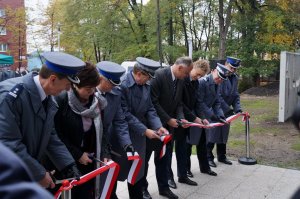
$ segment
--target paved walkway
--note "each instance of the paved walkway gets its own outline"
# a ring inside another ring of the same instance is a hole
[[[194,179],[198,184],[198,186],[190,186],[183,184],[177,182],[177,178],[175,178],[178,188],[174,190],[172,189],[180,198],[195,199],[275,199],[288,199],[300,186],[300,171],[296,170],[286,169],[261,165],[258,164],[249,166],[240,164],[235,161],[232,166],[225,165],[221,163],[216,162],[218,167],[213,169],[219,175],[215,177],[200,173],[197,159],[194,154],[192,157],[192,171],[194,175],[193,181]],[[159,195],[156,180],[153,160],[151,160],[148,177],[149,185],[149,191],[153,199],[164,199]],[[128,199],[127,183],[119,182],[117,192],[119,199]],[[175,165],[176,161],[174,158],[172,167],[175,175],[176,173],[176,167]]]

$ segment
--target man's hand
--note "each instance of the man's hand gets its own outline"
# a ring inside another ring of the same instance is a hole
[[[207,119],[203,119],[202,122],[204,125],[209,125],[209,121]]]
[[[242,109],[238,110],[234,113],[238,114],[238,113],[242,114],[244,112],[241,110]]]
[[[169,134],[168,130],[163,127],[162,127],[157,130],[157,134],[160,136]]]
[[[46,172],[46,173],[43,179],[39,181],[39,183],[42,187],[47,188],[51,188],[52,190],[55,186],[55,183],[54,183],[52,178],[51,177],[49,172]]]
[[[178,124],[176,119],[172,118],[173,119],[170,119],[167,123],[170,127],[177,128],[178,128],[179,125]]]
[[[89,165],[87,164],[94,162],[89,158],[89,154],[85,152],[84,152],[78,161],[80,161],[78,162],[84,165]]]
[[[183,119],[179,120],[183,123],[182,126],[184,128],[188,128],[189,127],[188,123],[190,122],[185,119]]]
[[[154,131],[150,129],[147,129],[144,134],[144,135],[150,139],[160,139],[159,135]]]
[[[196,119],[192,122],[196,123],[203,124],[203,122],[200,118],[196,117]]]

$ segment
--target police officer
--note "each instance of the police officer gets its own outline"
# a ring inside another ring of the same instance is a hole
[[[100,83],[97,87],[96,96],[106,98],[107,104],[103,112],[103,131],[107,136],[111,145],[112,150],[119,154],[113,153],[112,155],[112,159],[117,162],[121,165],[121,169],[118,178],[122,180],[126,179],[128,175],[128,170],[124,169],[123,165],[127,165],[127,158],[121,158],[118,156],[121,152],[125,157],[124,150],[125,146],[128,146],[132,144],[129,134],[128,129],[128,125],[125,118],[121,105],[121,96],[122,94],[120,86],[121,82],[121,78],[124,74],[125,70],[123,67],[116,63],[108,61],[103,61],[96,64],[98,70],[100,75]],[[116,192],[117,182],[111,195],[111,199],[116,199],[117,197]]]
[[[137,57],[134,67],[132,72],[127,73],[124,80],[121,85],[122,91],[122,105],[129,128],[130,138],[132,142],[132,145],[127,145],[123,148],[128,152],[133,152],[136,150],[142,159],[142,164],[141,169],[136,179],[136,183],[134,185],[128,184],[128,187],[130,198],[144,198],[143,194],[149,198],[149,193],[143,193],[142,187],[143,183],[142,177],[147,175],[148,161],[146,158],[146,137],[150,139],[160,139],[159,135],[168,132],[162,126],[162,124],[154,108],[151,100],[149,80],[154,77],[154,73],[160,66],[159,62],[154,61],[143,57]],[[145,168],[145,163],[146,165],[146,171]]]
[[[79,177],[80,173],[75,165],[74,160],[65,146],[56,135],[53,118],[57,110],[56,105],[52,98],[52,95],[57,95],[62,91],[70,88],[71,82],[79,82],[76,73],[84,67],[85,63],[79,59],[71,55],[58,52],[49,52],[44,54],[45,62],[39,74],[30,73],[24,76],[7,80],[0,83],[0,141],[7,146],[13,151],[25,162],[33,176],[33,179],[38,182],[44,187],[51,188],[55,186],[50,175],[41,163],[42,158],[47,154],[59,170],[63,170],[67,177]]]
[[[22,160],[14,153],[8,148],[1,143],[0,144],[0,163],[1,167],[0,178],[0,194],[1,198],[10,199],[22,198],[31,199],[53,199],[53,196],[44,189],[34,182],[33,183],[32,177],[26,166]]]
[[[225,65],[231,73],[228,77],[228,81],[224,81],[220,86],[220,97],[221,107],[225,115],[225,117],[228,117],[237,113],[241,113],[242,111],[240,103],[240,97],[238,91],[238,77],[236,73],[237,68],[241,65],[240,64],[241,60],[236,58],[231,57],[227,57],[227,59],[225,63]],[[226,144],[228,140],[229,131],[230,129],[230,125],[225,125],[217,128],[215,133],[220,135],[220,139],[217,143],[217,156],[218,161],[223,163],[226,164],[231,165],[232,163],[231,161],[227,159],[226,154]]]
[[[196,113],[203,119],[207,119],[211,122],[219,122],[226,123],[224,114],[221,108],[220,99],[220,85],[223,81],[227,79],[230,72],[224,65],[218,63],[216,68],[208,75],[203,78],[199,80],[199,87],[197,91]],[[206,130],[207,146],[207,155],[210,167],[217,167],[213,161],[214,157],[212,153],[213,143],[219,142],[219,137],[215,133],[215,128]]]

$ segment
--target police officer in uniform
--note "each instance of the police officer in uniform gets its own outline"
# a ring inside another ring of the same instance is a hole
[[[211,122],[219,122],[226,123],[224,114],[221,108],[220,99],[220,85],[225,79],[226,81],[230,71],[223,65],[218,63],[216,68],[208,75],[203,78],[199,80],[199,87],[197,91],[196,113],[203,119],[204,118],[208,119],[210,123]],[[220,135],[215,133],[217,127],[215,128],[207,129],[206,131],[207,151],[207,155],[210,167],[216,167],[214,161],[214,157],[212,153],[213,145],[220,141]]]
[[[49,193],[43,188],[33,181],[32,176],[28,169],[22,160],[14,153],[8,148],[1,143],[0,144],[0,163],[1,167],[0,178],[0,194],[1,198],[10,199],[26,198],[27,199],[53,199],[53,196]]]
[[[58,169],[64,172],[67,177],[79,177],[80,174],[71,155],[65,146],[58,137],[54,129],[54,116],[57,110],[56,104],[53,99],[52,95],[57,95],[62,91],[70,88],[71,82],[79,82],[76,73],[84,67],[85,63],[79,59],[71,55],[59,52],[49,52],[44,54],[45,62],[39,74],[30,73],[24,76],[7,80],[0,83],[0,141],[7,146],[13,151],[25,162],[33,176],[34,180],[40,183],[41,187],[52,188],[55,186],[49,172],[44,167],[41,163],[42,158],[47,154]]]
[[[125,146],[128,146],[132,144],[129,134],[128,129],[128,125],[125,118],[121,105],[121,98],[122,94],[120,86],[121,82],[121,77],[125,74],[125,69],[120,65],[116,63],[108,61],[103,61],[96,64],[98,70],[100,75],[100,83],[97,87],[96,96],[105,98],[107,102],[106,108],[104,108],[102,121],[103,123],[103,131],[107,136],[111,145],[112,151],[118,153],[112,153],[112,159],[120,164],[121,168],[118,178],[124,180],[128,177],[128,170],[124,169],[123,165],[128,163],[124,157],[122,158],[119,157],[120,153],[125,156],[124,151]],[[116,182],[113,192],[112,190],[111,198],[114,199],[118,198],[116,194]],[[121,162],[125,159],[125,162]]]
[[[142,164],[141,169],[136,179],[136,183],[134,185],[128,184],[129,194],[130,198],[143,198],[143,189],[142,191],[143,181],[141,178],[146,175],[145,164],[148,169],[148,162],[146,158],[146,137],[150,139],[160,139],[159,135],[168,132],[162,126],[162,124],[151,101],[149,79],[154,78],[154,73],[160,66],[159,62],[142,57],[137,57],[134,67],[132,72],[127,73],[124,80],[121,85],[122,91],[122,107],[125,114],[126,120],[128,122],[130,137],[132,144],[126,145],[124,148],[126,152],[133,152],[136,150],[142,159]],[[144,192],[144,195],[150,195]]]
[[[228,81],[224,81],[220,86],[220,97],[221,107],[225,115],[225,117],[228,117],[237,113],[241,113],[242,111],[240,103],[240,97],[238,91],[238,77],[236,73],[235,73],[237,69],[240,65],[241,60],[236,58],[231,57],[227,57],[227,59],[225,65],[231,72],[231,73],[228,77]],[[226,164],[231,165],[232,163],[231,161],[227,159],[226,154],[226,144],[228,140],[229,131],[230,129],[230,125],[226,125],[216,128],[216,135],[217,133],[221,135],[223,139],[218,142],[217,144],[218,158],[217,156],[218,161],[223,163]]]

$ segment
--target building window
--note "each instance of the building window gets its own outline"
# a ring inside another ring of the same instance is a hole
[[[6,35],[7,34],[6,31],[6,27],[2,26],[0,26],[0,35]]]
[[[7,52],[8,48],[8,45],[6,44],[0,44],[0,52]]]
[[[1,9],[0,7],[0,18],[5,17],[5,9]]]

